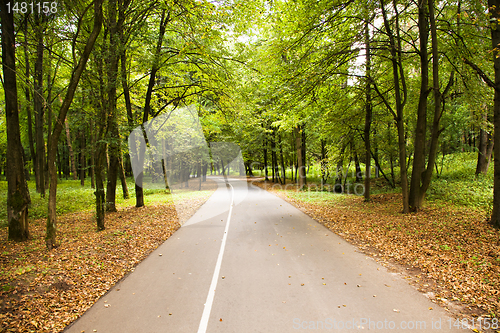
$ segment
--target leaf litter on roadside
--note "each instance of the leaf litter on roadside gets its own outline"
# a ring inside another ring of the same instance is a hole
[[[120,279],[133,270],[136,265],[174,233],[180,226],[173,202],[159,205],[151,204],[143,208],[128,207],[106,215],[106,230],[97,233],[93,213],[87,212],[69,214],[58,218],[58,241],[61,245],[50,252],[46,250],[44,238],[46,221],[42,219],[29,222],[32,239],[19,243],[6,240],[7,229],[1,230],[3,237],[0,241],[0,287],[0,332],[59,332],[85,312]],[[192,214],[208,199],[215,189],[195,198],[191,198],[190,211],[182,213]]]

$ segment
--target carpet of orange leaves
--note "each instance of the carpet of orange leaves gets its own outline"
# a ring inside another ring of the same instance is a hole
[[[101,296],[179,228],[174,205],[163,205],[138,208],[127,208],[106,215],[106,230],[97,233],[92,213],[76,213],[58,218],[58,241],[61,245],[52,251],[47,251],[44,240],[45,220],[37,220],[30,223],[31,240],[19,243],[8,241],[4,238],[0,240],[0,263],[2,270],[0,277],[0,284],[3,288],[0,292],[0,332],[58,332],[85,312]]]

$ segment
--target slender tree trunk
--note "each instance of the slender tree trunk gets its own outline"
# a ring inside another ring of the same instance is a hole
[[[123,157],[121,153],[119,155],[118,167],[119,165],[119,175],[122,188],[123,198],[124,199],[129,199],[130,197],[128,189],[128,185],[127,185],[125,172],[123,162]]]
[[[5,107],[7,134],[7,153],[6,172],[8,185],[7,202],[8,238],[17,241],[21,241],[29,238],[28,217],[28,206],[31,202],[23,168],[23,148],[21,144],[18,108],[15,52],[15,39],[13,10],[9,14],[5,1],[0,3],[0,12],[2,39],[2,55],[3,85],[5,97]]]
[[[401,55],[402,51],[401,46],[401,40],[399,34],[399,13],[397,13],[397,4],[395,0],[393,2],[393,8],[396,12],[394,16],[396,24],[396,38],[394,35],[390,26],[385,7],[383,1],[381,6],[384,24],[386,31],[389,37],[391,57],[395,99],[396,105],[396,113],[393,112],[398,134],[398,142],[400,171],[403,205],[403,213],[409,213],[408,188],[408,182],[406,162],[406,141],[404,123],[404,108],[406,100],[406,85],[403,72]],[[386,100],[385,102],[388,107],[388,104]]]
[[[50,149],[51,142],[52,128],[52,107],[50,101],[52,101],[52,90],[55,80],[57,76],[57,72],[61,59],[59,59],[56,65],[53,76],[52,77],[51,70],[51,60],[52,62],[51,56],[52,52],[49,48],[49,55],[48,59],[49,63],[47,67],[47,101],[49,101],[46,106],[45,110],[47,115],[47,155],[46,159],[48,162],[48,153]],[[49,188],[50,184],[50,180],[48,164],[47,162],[44,167],[45,169],[45,180],[46,188]]]
[[[202,172],[202,181],[205,182],[206,182],[207,177],[207,173],[208,165],[205,160],[203,165]]]
[[[85,169],[86,168],[85,163],[86,158],[85,157],[85,139],[84,130],[80,131],[80,183],[82,187],[85,185],[85,178],[86,174]]]
[[[91,118],[90,122],[90,126],[89,130],[91,141],[90,162],[90,167],[91,187],[93,189],[95,189],[95,154],[96,146],[95,133],[93,133],[94,128],[94,124]]]
[[[284,162],[283,149],[282,141],[280,136],[278,136],[279,140],[280,152],[281,166],[282,180],[282,184],[285,185],[286,183],[286,171]]]
[[[494,65],[495,78],[494,85],[495,90],[494,95],[494,105],[493,109],[494,113],[494,156],[494,183],[493,208],[490,223],[500,229],[500,134],[500,60],[498,46],[500,43],[500,14],[498,10],[500,7],[500,0],[488,0],[489,13],[491,14],[490,22]]]
[[[97,230],[101,231],[105,229],[105,208],[106,208],[104,184],[104,169],[106,144],[101,140],[97,143],[95,162],[96,160],[95,169],[95,173],[96,189],[95,193],[96,199],[96,216]]]
[[[304,140],[305,136],[304,125],[299,125],[295,128],[296,138],[296,146],[298,166],[298,186],[299,190],[303,189],[306,184],[305,164],[305,160],[304,151],[305,153]]]
[[[50,149],[48,157],[48,165],[50,180],[50,184],[48,208],[47,228],[46,235],[46,243],[49,250],[56,246],[56,216],[57,177],[55,161],[56,157],[58,140],[63,128],[67,113],[71,104],[82,73],[85,68],[88,59],[93,48],[95,42],[100,32],[102,23],[102,0],[94,0],[94,22],[92,31],[87,40],[83,51],[76,67],[72,72],[66,94],[60,109],[59,113],[51,138]]]
[[[366,82],[365,101],[365,115],[364,134],[365,156],[365,171],[364,194],[364,200],[369,202],[370,198],[371,178],[371,140],[370,136],[372,119],[372,108],[371,87],[371,83],[369,79],[368,79]],[[369,22],[367,22],[365,26],[365,68],[366,76],[370,79],[371,75],[371,54],[370,37]]]
[[[343,174],[343,173],[344,153],[346,148],[346,144],[342,144],[341,149],[337,163],[336,170],[336,175],[335,184],[342,184]]]
[[[490,133],[488,133],[488,143],[486,151],[486,160],[487,158],[486,170],[485,172],[487,173],[489,166],[491,162],[491,159],[494,146],[494,134]]]
[[[26,20],[24,28],[25,28],[24,34],[24,43],[23,41],[25,60],[25,88],[26,108],[28,124],[28,137],[30,153],[31,160],[34,173],[35,177],[36,187],[36,192],[40,193],[39,181],[39,177],[37,167],[37,162],[35,149],[35,145],[33,135],[33,126],[31,105],[30,80],[30,66],[28,44],[27,38],[28,32],[28,20]]]
[[[36,159],[36,167],[38,171],[39,187],[39,192],[43,198],[45,195],[45,151],[44,128],[43,76],[43,58],[44,52],[43,29],[40,15],[35,14],[37,45],[34,75],[34,84],[35,88],[34,97],[35,127]]]
[[[277,168],[276,169],[277,163],[276,158],[276,154],[275,135],[274,130],[273,128],[271,139],[271,151],[272,177],[272,181],[275,182],[278,180],[278,175],[276,174]]]
[[[354,148],[354,154],[355,170],[356,174],[355,177],[355,182],[358,183],[363,181],[362,172],[361,170],[359,158],[356,150]]]
[[[119,169],[120,157],[120,137],[118,127],[116,100],[116,95],[118,72],[118,52],[117,48],[119,44],[119,40],[118,31],[122,28],[117,25],[116,17],[117,13],[117,0],[108,0],[109,44],[107,62],[107,77],[108,81],[107,85],[108,107],[108,123],[109,143],[108,147],[109,153],[109,166],[107,174],[106,209],[109,212],[116,212],[116,188]]]
[[[67,119],[65,121],[65,126],[67,143],[69,152],[70,161],[71,173],[74,181],[75,180],[77,179],[76,163],[75,160],[74,152],[72,147],[70,131],[69,126]]]
[[[321,171],[322,185],[326,184],[327,180],[329,176],[327,160],[326,147],[326,141],[323,139],[320,140],[321,152],[321,159],[320,163]]]
[[[486,175],[488,168],[490,162],[493,145],[493,141],[491,137],[491,134],[487,132],[484,128],[487,122],[487,114],[485,111],[481,116],[482,118],[483,126],[481,126],[479,134],[479,138],[478,157],[475,174],[477,177],[480,173]]]
[[[170,21],[170,13],[165,17],[165,9],[163,9],[161,16],[158,38],[152,67],[150,72],[150,76],[145,98],[145,103],[143,117],[143,124],[147,122],[151,111],[151,100],[154,86],[156,79],[156,74],[161,66],[159,60],[162,50],[161,51],[167,23]],[[136,188],[136,207],[140,207],[144,206],[143,181],[143,173],[136,178],[135,190]],[[144,154],[138,153],[139,165],[143,164]],[[149,145],[145,130],[143,130],[146,145]],[[143,148],[139,146],[139,151],[141,152]]]
[[[268,162],[267,145],[268,142],[267,137],[264,140],[264,147],[263,151],[264,159],[264,165],[265,181],[269,181],[268,174]],[[266,134],[265,134],[266,136],[268,135]]]
[[[302,125],[301,134],[301,150],[302,152],[301,156],[302,160],[302,164],[304,167],[303,180],[305,185],[307,184],[306,169],[305,170],[306,162],[306,139],[305,124]],[[307,169],[307,174],[309,171],[309,166]],[[299,173],[300,175],[300,170]]]

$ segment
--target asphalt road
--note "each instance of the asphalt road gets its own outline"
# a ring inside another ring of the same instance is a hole
[[[446,312],[408,284],[398,274],[392,273],[309,217],[281,199],[242,180],[229,179],[229,186],[221,179],[217,179],[219,188],[200,210],[179,230],[140,264],[134,271],[116,285],[79,319],[66,332],[187,332],[235,332],[348,332],[368,330],[382,332],[466,332],[453,326],[454,320],[448,317]]]

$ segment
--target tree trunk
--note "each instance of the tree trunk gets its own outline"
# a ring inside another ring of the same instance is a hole
[[[143,124],[147,122],[151,111],[151,101],[153,90],[154,85],[156,80],[156,74],[160,67],[159,59],[161,54],[162,50],[163,39],[165,34],[166,26],[170,19],[170,11],[167,17],[165,17],[165,9],[162,10],[160,23],[158,39],[155,51],[154,59],[150,74],[148,85],[145,98],[145,103],[143,117]],[[143,173],[136,178],[136,207],[140,207],[144,206],[143,181]],[[144,158],[144,154],[138,153],[138,159],[139,157],[138,165],[142,165]],[[145,138],[146,145],[148,145],[148,141],[145,130],[143,130],[144,140]],[[139,151],[143,151],[141,147],[139,147]]]
[[[271,152],[272,176],[272,180],[273,182],[277,182],[278,180],[277,169],[276,152],[275,137],[275,133],[273,128],[271,139]]]
[[[342,144],[341,149],[338,160],[337,159],[336,173],[335,184],[342,184],[343,174],[344,153],[345,151],[346,145],[344,144]]]
[[[394,17],[396,24],[396,39],[391,29],[384,3],[381,6],[384,24],[386,31],[389,37],[392,69],[396,107],[396,112],[392,111],[396,125],[398,134],[398,140],[399,158],[403,207],[403,213],[409,213],[408,190],[408,181],[406,163],[406,142],[404,124],[404,108],[406,101],[407,90],[402,65],[401,53],[402,53],[399,25],[399,14],[397,11],[397,4],[395,0],[393,2],[393,8],[396,12]],[[383,102],[389,107],[387,100]]]
[[[97,230],[101,231],[105,229],[105,208],[106,208],[104,184],[104,171],[105,155],[106,145],[101,139],[100,142],[97,144],[95,162],[96,160],[95,169],[96,191],[95,190],[96,202],[96,216]]]
[[[90,120],[90,126],[89,131],[91,139],[91,145],[92,149],[90,153],[90,167],[91,187],[93,189],[95,189],[95,155],[96,145],[95,134],[93,133],[94,125],[92,120]]]
[[[443,96],[448,92],[454,81],[454,72],[452,69],[446,88],[441,92],[439,84],[439,58],[437,34],[437,29],[434,5],[434,0],[428,0],[429,10],[429,17],[432,42],[431,40],[433,65],[432,67],[433,79],[434,111],[433,120],[432,124],[427,166],[422,176],[422,183],[417,201],[420,205],[415,207],[416,209],[420,209],[424,199],[426,192],[430,185],[436,161],[439,137],[442,131],[440,128],[440,121],[445,109]]]
[[[266,137],[264,140],[264,147],[263,151],[264,159],[264,167],[265,181],[269,181],[268,174],[268,160],[267,147],[267,143],[268,141]],[[266,134],[265,134],[266,136],[268,135]]]
[[[2,55],[3,85],[5,97],[5,106],[7,137],[7,153],[6,172],[8,185],[7,202],[8,238],[12,240],[19,241],[25,240],[29,238],[28,218],[28,206],[31,201],[24,173],[23,164],[23,148],[21,144],[18,108],[16,73],[14,21],[13,12],[8,13],[5,0],[0,3],[0,12],[2,39]]]
[[[25,25],[24,37],[24,41],[25,67],[26,70],[25,75],[25,91],[26,105],[28,133],[28,137],[30,153],[30,157],[32,162],[32,167],[34,172],[36,185],[36,192],[40,193],[39,181],[39,177],[37,167],[37,162],[35,150],[35,145],[33,135],[33,126],[31,105],[30,82],[30,67],[28,45],[27,39],[28,29],[28,20],[26,20]]]
[[[35,14],[37,44],[35,65],[34,72],[34,88],[35,86],[34,99],[35,125],[36,160],[36,168],[38,172],[39,187],[38,190],[43,198],[45,195],[45,155],[44,124],[43,78],[43,61],[44,47],[42,25],[40,15]]]
[[[493,140],[491,134],[487,131],[484,128],[487,122],[487,114],[486,112],[482,114],[483,127],[481,125],[479,136],[478,159],[475,174],[477,176],[480,174],[486,175],[487,173],[491,157],[491,154],[493,146]]]
[[[371,88],[371,83],[369,79],[366,81],[365,102],[365,118],[364,133],[365,155],[365,171],[364,194],[364,200],[369,202],[370,198],[371,178],[371,140],[370,135],[372,119],[372,111]],[[365,25],[365,57],[366,61],[365,66],[365,70],[367,78],[371,78],[371,55],[370,40],[369,21]]]
[[[494,138],[494,183],[493,208],[490,223],[500,229],[500,134],[500,60],[498,46],[500,43],[500,21],[499,23],[500,14],[498,10],[500,7],[500,0],[488,0],[489,12],[491,15],[490,21],[493,55],[495,77],[494,86],[495,90],[494,95]]]
[[[109,143],[108,147],[109,151],[109,166],[107,174],[106,209],[109,212],[116,212],[116,189],[119,167],[120,153],[120,139],[118,127],[116,100],[116,87],[118,75],[118,60],[117,47],[119,44],[119,37],[117,32],[122,28],[117,25],[116,17],[117,13],[117,0],[111,0],[108,2],[109,44],[107,60],[107,79],[108,113],[107,117],[108,123]]]
[[[299,125],[295,128],[296,140],[296,146],[298,166],[298,186],[299,190],[303,189],[306,184],[305,165],[305,155],[304,157],[305,148],[303,144],[305,140],[303,139],[305,138],[304,125]]]
[[[428,84],[429,80],[428,73],[429,69],[428,50],[427,50],[429,34],[429,17],[427,0],[420,0],[419,5],[418,28],[419,32],[420,48],[419,54],[420,58],[420,78],[421,76],[419,101],[417,111],[417,121],[415,133],[415,143],[413,165],[410,188],[409,199],[409,206],[413,212],[421,207],[423,197],[420,192],[422,175],[425,168],[425,146],[427,118],[427,100],[429,92]]]
[[[205,182],[206,182],[207,177],[207,173],[208,165],[205,160],[203,165],[202,172],[202,181]]]
[[[355,171],[356,173],[355,178],[355,182],[358,183],[363,181],[362,172],[360,167],[360,163],[358,155],[356,150],[354,148],[354,153]]]
[[[327,160],[326,147],[326,141],[323,139],[320,140],[321,152],[321,159],[320,163],[321,173],[321,181],[323,187],[325,185],[327,181],[329,176]]]
[[[282,184],[285,185],[286,183],[286,171],[284,161],[283,150],[281,137],[279,136],[278,135],[279,140],[280,152],[281,166],[282,180]]]
[[[92,50],[95,42],[100,32],[102,23],[102,0],[94,0],[94,22],[92,31],[87,40],[83,51],[77,65],[72,72],[67,91],[59,112],[58,118],[55,124],[53,132],[51,136],[50,149],[48,156],[48,165],[50,180],[50,184],[48,208],[47,228],[46,235],[46,244],[49,250],[56,246],[56,216],[57,177],[55,161],[56,157],[58,140],[63,128],[67,113],[71,104],[82,73]]]
[[[85,137],[83,129],[80,133],[80,183],[82,187],[85,185],[85,178],[86,174],[85,169],[85,160],[86,162],[85,153]]]
[[[65,126],[67,143],[69,152],[70,162],[71,173],[74,181],[75,180],[77,179],[76,163],[75,160],[74,152],[72,147],[70,131],[69,126],[67,119],[65,119]]]
[[[119,171],[118,169],[121,185],[122,187],[123,199],[129,199],[130,197],[128,189],[128,186],[126,182],[126,177],[124,168],[123,163],[123,157],[121,153],[119,155],[119,159],[118,163]]]

